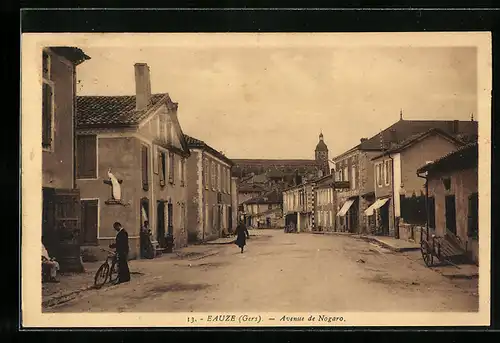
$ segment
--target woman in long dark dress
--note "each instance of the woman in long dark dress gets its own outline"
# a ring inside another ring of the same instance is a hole
[[[246,244],[246,239],[249,238],[249,234],[247,229],[243,222],[240,222],[236,229],[237,238],[236,239],[235,244],[241,249],[241,253],[243,253],[244,247]]]

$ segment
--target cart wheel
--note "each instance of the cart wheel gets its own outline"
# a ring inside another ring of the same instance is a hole
[[[428,244],[426,241],[421,241],[421,251],[424,262],[427,267],[430,267],[433,263],[433,258],[432,253]]]

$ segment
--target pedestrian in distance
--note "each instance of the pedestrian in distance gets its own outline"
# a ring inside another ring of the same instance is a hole
[[[112,225],[117,232],[116,239],[116,243],[110,244],[110,248],[115,248],[117,256],[118,272],[118,278],[117,283],[121,283],[130,281],[130,273],[128,265],[128,255],[129,251],[128,234],[119,222],[116,222]]]
[[[243,253],[244,249],[245,244],[246,246],[246,241],[249,237],[249,233],[246,227],[242,221],[240,221],[240,222],[236,229],[236,233],[237,237],[235,243],[241,249],[241,253]]]
[[[154,257],[154,253],[152,244],[151,239],[151,230],[149,227],[149,222],[144,220],[144,224],[141,228],[140,232],[141,254],[143,258],[151,259]]]

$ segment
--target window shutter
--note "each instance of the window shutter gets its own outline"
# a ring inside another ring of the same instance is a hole
[[[142,179],[143,189],[148,191],[148,147],[143,145],[142,148]]]
[[[43,113],[42,114],[42,143],[43,147],[47,147],[51,145],[52,141],[52,88],[48,83],[43,83],[43,98],[42,109]]]
[[[85,163],[86,167],[87,177],[92,178],[93,178],[97,177],[96,168],[97,161],[96,150],[96,136],[86,136],[85,141],[86,141],[85,148]]]
[[[158,154],[158,162],[160,181],[160,185],[163,186],[165,185],[165,179],[166,175],[165,170],[165,153],[160,151]]]
[[[155,174],[159,174],[160,172],[160,165],[159,160],[160,156],[160,152],[157,146],[154,146],[153,149],[153,170]]]

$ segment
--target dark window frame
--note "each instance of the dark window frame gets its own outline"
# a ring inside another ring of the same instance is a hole
[[[98,179],[98,142],[97,135],[93,134],[88,134],[86,135],[77,135],[76,142],[76,178],[81,180],[88,179]]]
[[[142,188],[145,192],[149,190],[149,150],[150,150],[148,145],[142,144],[141,147],[141,172],[142,176],[141,178]]]

